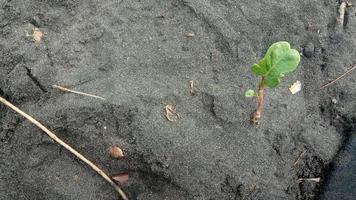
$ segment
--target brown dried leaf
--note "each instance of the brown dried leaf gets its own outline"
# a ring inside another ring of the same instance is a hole
[[[34,28],[33,31],[33,38],[35,42],[36,46],[38,46],[41,41],[41,39],[43,35],[43,34],[38,28]]]
[[[176,112],[176,110],[174,106],[172,105],[166,105],[165,108],[165,116],[167,119],[167,120],[172,122],[176,120],[173,119],[174,116],[179,117],[179,116]]]
[[[112,179],[117,182],[121,184],[126,184],[128,181],[129,177],[128,173],[120,173],[122,174],[117,174],[112,176]]]

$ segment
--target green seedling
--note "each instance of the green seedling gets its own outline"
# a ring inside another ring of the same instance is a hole
[[[300,61],[300,53],[296,50],[291,48],[289,43],[284,41],[280,41],[275,43],[271,45],[262,60],[260,60],[258,64],[253,64],[251,68],[252,72],[256,75],[261,77],[258,88],[257,92],[253,90],[248,90],[244,93],[246,97],[257,97],[257,110],[252,114],[251,119],[251,123],[257,124],[259,119],[261,118],[262,110],[263,106],[264,90],[266,87],[273,88],[277,87],[280,82],[282,77],[287,73],[294,71],[297,67]]]

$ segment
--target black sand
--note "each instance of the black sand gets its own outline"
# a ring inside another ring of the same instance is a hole
[[[132,199],[148,200],[181,199],[207,200],[270,199],[313,199],[318,197],[330,165],[345,137],[356,124],[356,72],[352,74],[323,90],[319,89],[321,85],[342,74],[356,62],[356,25],[355,6],[347,9],[345,24],[340,26],[336,24],[339,2],[327,0],[294,0],[280,1],[270,0],[248,1],[216,0],[89,0],[0,0],[0,94],[42,122],[70,144],[111,174],[129,172],[130,179],[124,189]],[[0,199],[103,200],[118,199],[115,191],[94,172],[52,141],[34,126],[0,104]],[[261,58],[270,44],[282,40],[289,41],[292,47],[305,52],[297,72],[285,77],[278,89],[266,91],[265,109],[259,126],[250,125],[248,119],[255,108],[255,102],[244,97],[244,90],[257,86],[258,78],[250,73],[250,66]],[[53,83],[106,97],[106,101],[61,92],[52,88]],[[125,149],[126,158],[120,161],[111,159],[106,151],[113,143]],[[163,107],[168,104],[175,105],[180,117],[176,122],[166,121]],[[31,37],[25,35],[37,26],[45,34],[37,48]],[[297,80],[302,82],[303,90],[294,96],[288,90],[288,86]],[[309,178],[322,177],[321,182],[298,182],[297,178]],[[194,79],[195,95],[190,95],[188,83]],[[293,166],[300,153],[308,150],[297,164]],[[194,37],[185,36],[193,31]]]

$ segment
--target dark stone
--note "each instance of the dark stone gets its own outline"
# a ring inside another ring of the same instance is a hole
[[[303,51],[303,55],[307,57],[308,58],[312,57],[314,54],[314,44],[310,42],[304,47]]]
[[[42,23],[41,25],[41,21],[38,16],[35,16],[30,19],[30,23],[37,27],[41,27]]]

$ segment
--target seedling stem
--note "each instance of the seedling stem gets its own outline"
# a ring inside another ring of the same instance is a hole
[[[257,99],[257,108],[256,112],[252,115],[251,120],[252,123],[257,124],[258,124],[258,120],[261,118],[263,106],[264,92],[265,85],[264,82],[264,78],[263,76],[259,84]]]

